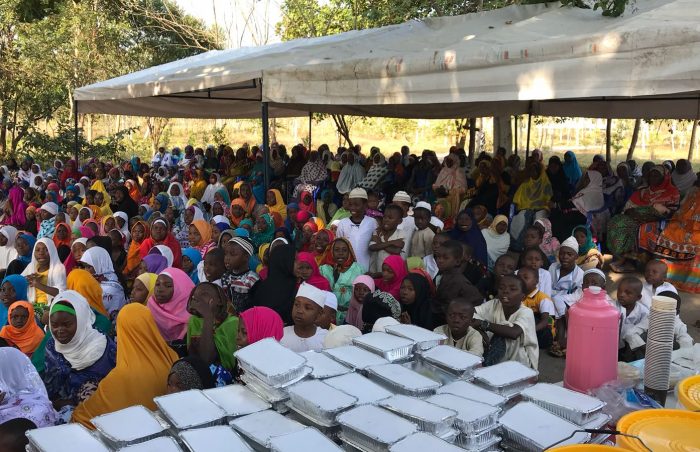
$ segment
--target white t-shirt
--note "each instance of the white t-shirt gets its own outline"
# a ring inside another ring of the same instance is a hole
[[[416,230],[415,221],[414,217],[409,215],[402,219],[402,223],[398,225],[397,229],[403,231],[406,238],[403,250],[406,257],[411,256],[411,242],[413,234]]]
[[[353,248],[357,260],[362,267],[366,269],[370,269],[370,259],[369,244],[373,234],[377,227],[377,221],[369,216],[365,216],[359,225],[352,222],[351,218],[345,218],[340,221],[336,233],[337,237],[345,238],[349,240]]]
[[[677,294],[677,289],[671,284],[667,282],[664,282],[658,287],[654,290],[651,284],[646,282],[643,283],[642,298],[639,302],[644,305],[648,309],[652,308],[651,307],[652,298],[660,293],[667,291],[673,292]]]
[[[324,329],[317,327],[316,332],[313,337],[305,338],[300,338],[294,331],[294,326],[288,326],[283,329],[283,336],[279,343],[292,351],[299,353],[310,351],[319,351],[323,350],[323,343],[328,331]]]

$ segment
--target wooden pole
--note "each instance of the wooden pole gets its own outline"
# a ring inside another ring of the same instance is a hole
[[[269,118],[268,103],[263,101],[261,106],[262,126],[262,140],[264,164],[264,185],[266,192],[269,188],[269,182],[270,178],[269,169],[270,154],[269,139]]]
[[[606,123],[606,160],[609,164],[611,161],[611,136],[612,120],[611,118],[607,118]]]

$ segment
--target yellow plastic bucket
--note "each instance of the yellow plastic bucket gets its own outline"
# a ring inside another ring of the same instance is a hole
[[[616,436],[618,446],[633,451],[648,452],[647,447],[653,451],[670,451],[683,452],[700,451],[700,413],[681,410],[663,409],[649,409],[634,412],[627,414],[618,421],[617,430],[623,433],[640,438],[646,446],[642,445],[637,439],[620,435]]]
[[[700,374],[683,379],[677,386],[677,395],[679,403],[686,409],[690,411],[700,411]]]

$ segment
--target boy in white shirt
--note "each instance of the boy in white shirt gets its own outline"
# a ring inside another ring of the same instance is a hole
[[[410,195],[404,191],[397,191],[392,199],[392,203],[402,208],[402,220],[398,227],[399,230],[403,231],[406,240],[404,247],[405,256],[412,256],[411,252],[412,237],[416,228],[414,216],[409,215],[409,210],[412,205],[412,201]]]
[[[637,360],[643,358],[645,354],[646,336],[649,324],[649,311],[641,301],[642,297],[642,282],[635,277],[629,276],[622,279],[619,283],[617,291],[617,301],[623,317],[620,338],[620,343],[619,360],[628,362]]]
[[[437,275],[439,271],[434,255],[437,250],[446,242],[450,240],[449,234],[442,232],[436,234],[433,238],[432,245],[432,254],[426,255],[423,259],[423,264],[426,271],[430,276],[434,280]]]
[[[354,188],[349,195],[349,209],[351,213],[350,217],[342,219],[338,225],[336,232],[337,237],[342,237],[349,240],[359,264],[366,269],[370,269],[370,260],[369,243],[377,227],[377,220],[365,215],[367,206],[367,192],[361,188]]]
[[[666,282],[668,267],[662,260],[651,260],[646,264],[644,274],[645,282],[643,283],[642,298],[641,302],[650,310],[652,298],[664,291],[669,291],[677,294],[676,288],[671,284]]]
[[[433,252],[432,243],[436,233],[431,228],[430,224],[431,214],[431,205],[422,201],[417,203],[413,211],[414,216],[415,230],[412,235],[411,239],[410,256],[416,256],[422,259]]]
[[[295,325],[285,327],[283,331],[283,336],[280,342],[282,345],[298,353],[309,351],[319,351],[323,349],[323,343],[328,330],[316,326],[316,323],[322,315],[326,299],[326,292],[311,285],[304,282],[299,287],[292,309],[292,318]]]
[[[581,298],[583,279],[583,270],[576,263],[579,248],[578,241],[572,236],[562,243],[558,253],[559,261],[552,264],[549,269],[552,282],[552,290],[551,295],[556,311],[556,339],[550,350],[550,354],[556,357],[565,357],[566,351],[566,310]]]
[[[407,240],[405,232],[398,228],[402,220],[402,212],[401,207],[391,204],[385,208],[384,215],[379,226],[369,242],[370,260],[370,274],[380,274],[384,260],[391,255],[399,255],[405,260],[407,256],[404,251]]]

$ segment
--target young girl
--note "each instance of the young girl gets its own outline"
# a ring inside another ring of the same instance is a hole
[[[541,230],[542,240],[539,246],[545,254],[549,260],[550,264],[556,260],[556,255],[560,246],[559,240],[553,236],[551,222],[546,218],[535,220],[534,226]]]
[[[273,338],[278,341],[282,339],[284,325],[280,316],[273,310],[266,307],[259,306],[248,309],[240,314],[238,334],[237,335],[237,348],[241,348],[255,343],[266,338]]]
[[[399,300],[402,308],[401,323],[416,325],[429,330],[433,330],[432,313],[432,298],[433,291],[426,277],[418,273],[409,273],[403,280],[400,287],[400,296]]]
[[[374,280],[369,275],[360,275],[355,278],[352,283],[352,293],[347,314],[345,321],[347,324],[352,325],[361,330],[364,326],[362,318],[363,303],[366,296],[370,293],[374,292],[375,288]]]
[[[114,269],[110,254],[104,249],[98,246],[96,246],[86,250],[79,262],[80,266],[89,272],[99,281],[103,291],[103,305],[113,319],[119,310],[126,304],[126,298],[123,286],[122,286]]]
[[[185,340],[190,314],[187,310],[188,300],[194,286],[189,276],[179,269],[169,267],[162,271],[157,279],[153,294],[147,301],[147,305],[163,338],[179,354],[185,355],[187,351],[185,344]]]
[[[581,225],[573,229],[572,234],[576,239],[579,246],[578,257],[575,263],[585,271],[591,268],[596,268],[601,269],[603,265],[604,261],[602,254],[598,250],[592,238],[592,234],[589,227]]]
[[[322,290],[327,291],[331,290],[328,280],[322,276],[312,254],[307,252],[301,252],[297,254],[295,264],[295,274],[300,284],[305,282]]]
[[[135,303],[146,304],[148,297],[152,297],[158,275],[151,273],[145,273],[138,276],[134,281],[130,296],[130,303]]]
[[[355,282],[365,271],[357,261],[351,244],[346,238],[339,238],[334,240],[330,246],[331,251],[330,256],[327,256],[325,263],[320,268],[321,274],[327,279],[330,284],[331,289],[336,296],[338,300],[337,325],[342,325],[346,320],[346,312],[349,317],[351,308]],[[358,323],[351,323],[361,329],[361,316],[356,309],[352,318]],[[372,282],[372,290],[374,290],[374,282]],[[365,279],[372,280],[368,275]],[[358,302],[361,304],[361,297]]]
[[[249,266],[249,262],[254,250],[253,244],[248,238],[242,237],[234,237],[224,244],[225,255],[224,262],[226,270],[221,280],[224,289],[227,293],[231,301],[232,312],[237,313],[241,313],[247,310],[251,305],[248,294],[253,285],[258,282],[260,278],[256,272],[250,270]]]
[[[376,289],[388,293],[398,300],[400,297],[400,290],[401,284],[407,273],[406,265],[403,259],[397,255],[392,255],[384,259],[382,266],[382,277],[375,279]]]
[[[16,301],[8,308],[8,319],[7,323],[0,331],[0,337],[9,342],[12,346],[16,347],[26,355],[31,358],[43,342],[45,335],[42,329],[37,325],[34,315],[34,309],[32,305],[25,301]]]
[[[528,267],[538,272],[538,276],[539,282],[537,288],[542,292],[551,298],[552,288],[552,283],[551,274],[544,268],[548,268],[548,262],[546,257],[540,247],[531,247],[525,249],[521,255],[519,261],[518,268],[523,268]]]
[[[216,246],[216,244],[212,238],[212,226],[204,220],[195,220],[189,227],[189,240],[191,247],[197,249],[200,253],[202,259],[210,249]]]
[[[131,241],[127,253],[126,264],[124,268],[124,274],[131,278],[138,267],[141,260],[139,254],[140,246],[144,239],[150,235],[148,224],[144,221],[138,220],[131,228]]]
[[[331,244],[335,239],[334,233],[326,229],[320,229],[313,237],[314,247],[313,251],[316,261],[319,266],[323,265],[328,260],[332,252]]]
[[[193,248],[186,248],[182,250],[182,268],[185,273],[190,277],[195,285],[199,283],[198,270],[198,264],[202,261],[202,257],[199,251]]]

